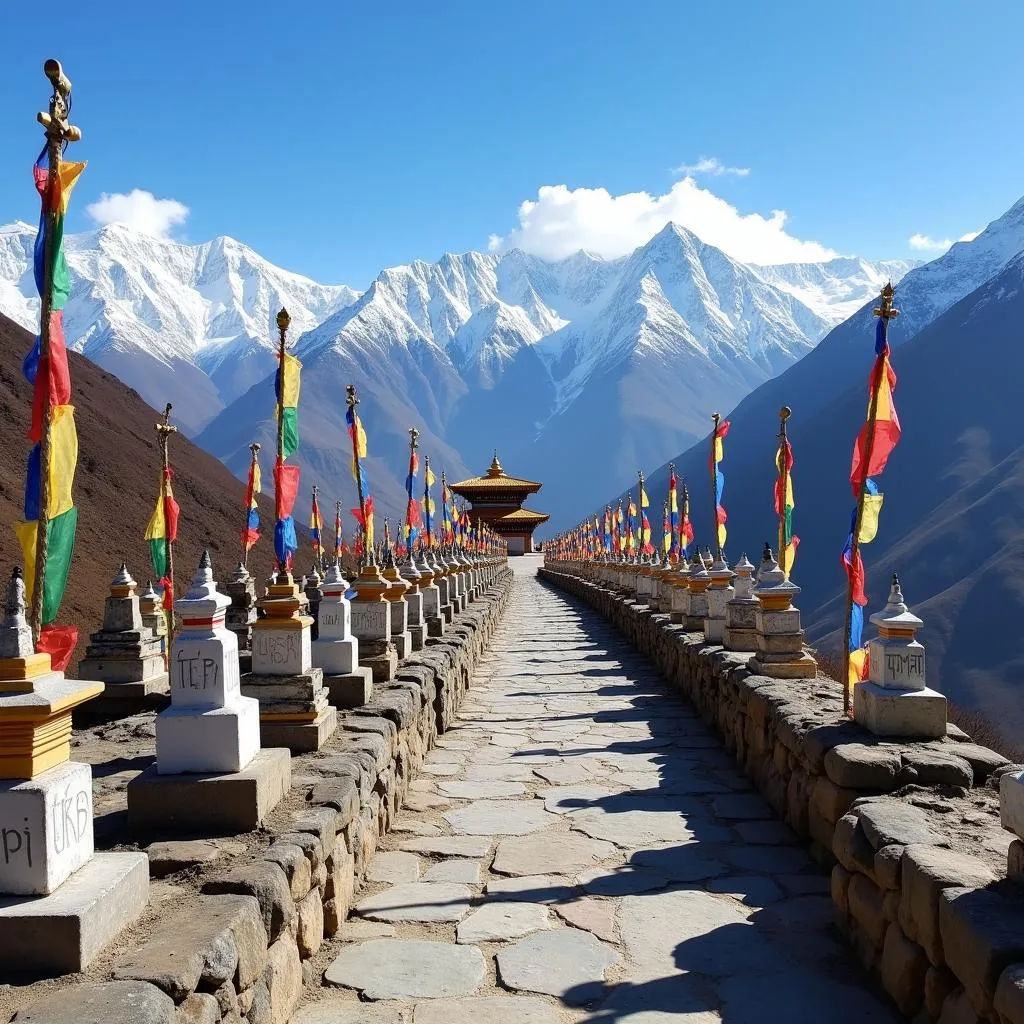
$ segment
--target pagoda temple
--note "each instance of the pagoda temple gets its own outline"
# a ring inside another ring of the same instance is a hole
[[[472,506],[468,513],[472,522],[483,522],[507,542],[509,555],[534,552],[533,531],[549,519],[549,515],[523,508],[523,504],[529,495],[537,493],[542,487],[541,483],[506,475],[496,453],[486,475],[467,479],[450,485],[452,491],[469,501]]]

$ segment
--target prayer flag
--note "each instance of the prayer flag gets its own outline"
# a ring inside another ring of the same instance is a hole
[[[257,457],[254,455],[250,465],[246,495],[247,511],[247,520],[246,527],[242,533],[242,541],[245,552],[248,553],[260,537],[260,520],[256,496],[261,493],[261,472]]]
[[[314,490],[312,500],[310,526],[310,541],[315,555],[319,558],[321,549],[321,537],[323,526],[317,495]]]

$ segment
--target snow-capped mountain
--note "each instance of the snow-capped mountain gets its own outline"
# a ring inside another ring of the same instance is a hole
[[[985,622],[1014,622],[1021,598],[1016,585],[1024,560],[1021,493],[1024,488],[1024,425],[1018,412],[1019,372],[1024,370],[1019,327],[1024,311],[1024,203],[1022,199],[972,241],[959,243],[932,262],[908,272],[895,289],[895,305],[901,312],[888,331],[898,383],[894,395],[903,435],[878,482],[885,495],[877,539],[862,549],[871,613],[884,603],[890,572],[899,571],[909,601],[924,620],[930,682],[963,706],[984,709],[1018,730],[1024,723],[1019,693],[1020,646],[1012,629],[981,663],[976,639]],[[874,357],[874,300],[830,332],[805,358],[749,394],[729,415],[731,424],[722,465],[727,477],[723,502],[728,512],[727,558],[752,557],[777,530],[773,502],[778,415],[783,404],[793,408],[788,428],[794,454],[795,532],[801,539],[793,579],[803,590],[798,600],[811,641],[840,648],[846,582],[838,557],[851,521],[850,455],[865,414],[867,382]],[[712,534],[706,437],[672,458],[678,475],[689,482],[696,539],[703,546]],[[647,474],[652,505],[667,492],[668,466]],[[616,486],[635,486],[636,477],[624,471]],[[646,448],[638,465],[651,467]],[[576,508],[577,521],[593,507]],[[598,504],[616,499],[611,489]]]
[[[627,257],[605,260],[582,251],[562,261],[548,261],[523,253],[446,255],[436,263],[417,262],[383,271],[354,303],[339,310],[297,341],[297,352],[337,418],[342,385],[354,380],[363,396],[362,412],[381,463],[377,474],[385,508],[400,509],[407,426],[415,424],[425,432],[420,444],[455,475],[484,466],[496,444],[508,466],[546,481],[543,506],[558,513],[587,494],[598,496],[622,466],[633,466],[639,446],[666,455],[700,434],[712,409],[730,408],[749,391],[805,354],[842,316],[852,294],[864,301],[887,272],[899,277],[912,264],[895,262],[880,269],[864,261],[835,261],[804,273],[793,267],[764,268],[742,265],[681,227],[671,225]],[[228,407],[201,435],[198,441],[242,473],[250,439],[269,427],[266,388],[263,384]],[[347,481],[347,451],[335,435],[331,441],[304,428],[300,456],[320,478]],[[800,299],[799,288],[816,289],[816,309]],[[302,418],[309,415],[311,397],[304,392]],[[837,310],[829,311],[826,295],[836,296]]]
[[[172,401],[177,419],[190,434],[197,431],[221,409],[274,369],[274,317],[283,304],[292,316],[294,336],[311,329],[336,310],[354,301],[359,294],[346,286],[323,285],[277,267],[240,242],[223,236],[197,246],[147,236],[116,224],[85,234],[68,236],[64,242],[73,285],[64,315],[67,343],[135,389],[154,407]],[[35,329],[38,322],[38,301],[32,276],[32,252],[36,228],[21,222],[0,229],[0,310],[25,327]]]
[[[604,259],[585,252],[552,262],[515,250],[502,254],[470,252],[383,270],[362,294],[346,287],[321,285],[276,267],[239,242],[223,237],[200,246],[155,239],[116,225],[66,239],[74,287],[64,315],[68,343],[135,388],[155,407],[170,400],[184,429],[241,475],[252,438],[272,441],[274,314],[284,304],[292,315],[295,350],[305,363],[299,460],[326,486],[348,487],[348,455],[341,424],[343,385],[358,383],[376,472],[379,507],[400,509],[408,426],[420,427],[422,447],[455,476],[482,465],[496,444],[511,468],[547,480],[545,507],[561,513],[587,496],[601,497],[625,467],[666,456],[702,433],[712,409],[726,409],[809,351],[854,303],[863,303],[889,275],[897,279],[913,264],[842,259],[820,264],[763,267],[740,264],[683,228],[671,224],[646,244],[622,259]],[[18,223],[0,231],[0,309],[25,326],[33,327],[38,314],[30,268],[34,228]]]

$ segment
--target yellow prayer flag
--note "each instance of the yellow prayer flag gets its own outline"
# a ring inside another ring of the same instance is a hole
[[[286,353],[284,357],[283,376],[282,407],[287,408],[296,408],[299,403],[301,361],[296,357]]]
[[[21,548],[24,566],[24,580],[26,591],[26,602],[30,607],[34,591],[36,556],[36,545],[38,524],[35,520],[28,522],[18,522],[14,524],[14,530]]]
[[[865,495],[860,528],[858,536],[858,543],[863,544],[869,543],[875,539],[878,529],[880,512],[883,504],[883,493]]]
[[[144,537],[147,541],[166,538],[165,506],[164,497],[161,493],[157,499],[156,505],[148,523]]]
[[[78,179],[86,167],[86,162],[72,162],[60,160],[58,172],[61,184],[60,213],[65,214],[68,210],[71,194]]]
[[[73,506],[72,489],[78,454],[78,441],[74,418],[74,406],[64,405],[53,408],[49,460],[49,494],[47,518],[52,519],[66,512]]]
[[[848,676],[849,682],[851,686],[864,680],[867,674],[867,666],[868,652],[867,648],[861,648],[850,653]]]

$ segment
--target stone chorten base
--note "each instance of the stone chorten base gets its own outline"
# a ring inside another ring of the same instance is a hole
[[[755,629],[751,628],[725,626],[722,641],[726,650],[737,652],[755,652],[757,647],[757,634]]]
[[[338,723],[336,707],[330,705],[311,719],[281,715],[262,715],[260,722],[261,744],[265,747],[281,746],[286,747],[293,753],[309,753],[319,751],[335,731]]]
[[[930,688],[903,690],[882,687],[870,682],[861,682],[854,686],[854,717],[857,722],[878,736],[920,739],[937,739],[945,737],[947,721],[947,700],[942,694]]]
[[[814,678],[817,674],[817,664],[814,658],[806,652],[781,655],[775,655],[758,650],[748,663],[749,670],[756,674],[781,679]]]
[[[396,650],[397,659],[402,662],[413,652],[411,632],[407,629],[403,633],[391,634],[391,640]]]
[[[372,696],[373,688],[373,673],[369,667],[357,666],[350,674],[324,675],[324,683],[329,693],[330,702],[333,707],[344,709],[358,707],[368,703]]]
[[[412,651],[419,651],[424,648],[428,634],[428,627],[425,622],[421,625],[414,625],[409,627],[409,633],[411,640],[411,647]]]
[[[360,640],[360,665],[370,669],[374,683],[382,683],[393,679],[398,666],[398,653],[394,644],[388,641],[378,641]]]
[[[443,637],[445,630],[446,620],[443,615],[443,607],[437,616],[428,617],[426,621],[427,633],[429,637]]]
[[[122,717],[146,711],[161,711],[170,706],[169,675],[165,672],[146,680],[117,683],[106,682],[104,693],[77,712],[75,718],[110,717]]]
[[[311,667],[308,671],[289,676],[250,673],[241,679],[241,691],[244,697],[256,698],[259,702],[260,742],[263,747],[285,746],[295,753],[306,753],[319,750],[337,727],[336,710],[330,705],[328,692],[324,686],[322,668]]]
[[[7,980],[7,975],[14,970],[52,976],[79,972],[87,968],[119,933],[140,918],[149,904],[149,860],[144,852],[97,853],[50,895],[34,897],[0,896],[0,964],[0,978]]]
[[[215,774],[158,774],[154,764],[127,786],[128,818],[131,831],[148,834],[222,836],[251,831],[259,826],[290,789],[291,761],[289,749],[263,747],[241,771]]]

